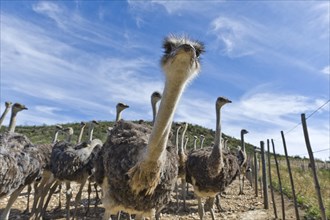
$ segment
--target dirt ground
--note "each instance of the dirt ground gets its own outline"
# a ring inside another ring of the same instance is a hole
[[[238,195],[239,189],[239,183],[236,179],[221,196],[221,204],[225,211],[219,212],[215,206],[216,219],[247,219],[256,220],[275,219],[274,215],[273,206],[271,202],[271,196],[269,192],[269,200],[270,202],[268,210],[264,209],[263,199],[259,190],[259,197],[255,197],[255,190],[247,183],[244,188],[244,195]],[[181,197],[179,195],[179,209],[177,205],[175,192],[171,201],[162,212],[161,217],[162,220],[199,220],[197,201],[193,194],[192,187],[190,186],[187,198],[187,210],[183,209]],[[102,219],[104,211],[103,205],[95,200],[95,191],[93,191],[91,198],[91,206],[90,211],[86,214],[87,200],[87,183],[82,194],[82,201],[78,211],[78,219],[95,220]],[[29,219],[29,213],[23,213],[27,205],[27,196],[26,189],[25,189],[13,205],[9,218],[15,220],[21,220]],[[55,210],[58,204],[59,198],[58,193],[54,194],[48,207],[46,215],[44,219],[65,219],[66,213],[64,208],[65,204],[65,193],[62,192],[61,200],[62,202],[62,208],[59,210]],[[285,215],[286,219],[295,219],[295,213],[293,203],[286,198],[285,199]],[[277,209],[278,219],[282,219],[281,202],[280,196],[277,193],[275,202]],[[9,198],[5,198],[0,201],[0,215],[4,209]],[[78,185],[72,183],[72,187],[74,190],[74,197],[78,190]],[[71,214],[74,212],[74,200],[73,198],[70,206]],[[210,213],[206,212],[206,220],[211,219]],[[304,212],[300,208],[299,213],[302,218],[304,216]],[[31,208],[33,201],[33,196],[31,196],[30,207]],[[95,209],[95,203],[99,203]],[[127,219],[123,215],[121,219]]]

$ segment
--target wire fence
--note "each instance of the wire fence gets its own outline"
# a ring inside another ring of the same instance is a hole
[[[306,117],[305,114],[301,114],[301,121],[285,132],[281,131],[282,136],[283,146],[285,153],[286,162],[281,158],[276,158],[275,146],[272,138],[273,153],[271,153],[269,140],[267,140],[268,151],[264,149],[264,142],[260,141],[260,151],[255,148],[254,151],[254,158],[252,164],[251,178],[248,178],[254,187],[256,192],[256,196],[258,196],[258,184],[262,192],[261,196],[265,197],[264,204],[264,208],[268,210],[268,191],[270,190],[273,195],[273,190],[278,191],[282,197],[281,202],[281,206],[277,208],[282,212],[282,219],[286,219],[285,206],[283,196],[286,196],[292,199],[295,207],[295,219],[299,219],[307,216],[302,216],[298,208],[304,205],[315,209],[319,209],[319,213],[312,213],[311,209],[307,210],[307,215],[311,214],[315,216],[308,216],[310,217],[325,220],[330,218],[330,197],[325,195],[329,194],[330,189],[327,178],[330,172],[330,161],[325,162],[319,162],[315,160],[313,155],[318,153],[329,152],[329,160],[330,158],[330,143],[329,147],[312,151],[312,147],[309,139],[306,121],[330,103],[330,99],[329,99]],[[285,136],[295,130],[301,124],[304,133],[305,141],[308,153],[300,154],[293,157],[288,157]],[[277,212],[276,203],[272,194],[272,201],[275,218],[277,218]],[[296,156],[303,156],[308,154],[309,156],[308,162],[306,159],[296,158]],[[266,151],[267,153],[268,162],[264,161]],[[299,186],[296,193],[294,185]],[[315,189],[310,185],[314,182]],[[268,178],[269,176],[269,182],[267,182]],[[261,156],[256,156],[256,154]]]

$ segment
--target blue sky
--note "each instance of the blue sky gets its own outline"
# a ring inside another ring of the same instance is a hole
[[[167,34],[187,35],[205,43],[206,51],[201,60],[202,70],[200,74],[185,90],[175,115],[175,121],[184,121],[215,129],[215,101],[218,96],[226,96],[234,102],[223,107],[222,128],[224,133],[239,138],[241,128],[249,130],[245,141],[258,146],[261,140],[273,138],[278,152],[283,153],[280,131],[289,132],[286,136],[289,155],[307,156],[301,125],[292,130],[300,121],[300,113],[309,115],[329,100],[330,96],[329,83],[329,37],[330,3],[326,1],[80,1],[1,1],[1,112],[4,110],[4,101],[20,102],[30,109],[21,113],[18,118],[18,125],[35,125],[86,121],[93,120],[115,120],[115,103],[123,102],[131,106],[122,115],[127,120],[151,120],[150,96],[153,91],[162,91],[164,77],[159,64],[162,53],[161,43]],[[329,103],[307,120],[312,147],[316,151],[330,148]],[[314,154],[316,158],[329,159],[330,150]]]

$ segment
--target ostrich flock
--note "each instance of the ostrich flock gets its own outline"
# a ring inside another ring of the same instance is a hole
[[[6,102],[4,111],[0,120],[0,127],[6,114],[11,110],[11,116],[8,130],[0,133],[0,198],[9,197],[7,207],[3,210],[0,218],[4,220],[8,219],[11,207],[24,188],[28,187],[28,193],[34,188],[33,204],[30,214],[30,219],[42,219],[45,215],[48,204],[55,191],[59,190],[58,196],[61,196],[62,184],[65,184],[66,207],[66,219],[77,218],[77,208],[80,204],[83,186],[88,182],[88,210],[91,189],[93,184],[98,198],[97,187],[101,188],[101,199],[105,212],[102,219],[119,219],[123,212],[130,219],[160,219],[161,210],[170,202],[172,191],[178,192],[178,182],[182,187],[183,208],[186,208],[186,186],[192,185],[195,196],[198,201],[198,211],[200,219],[205,219],[205,211],[209,211],[215,220],[213,207],[216,203],[220,206],[220,195],[238,177],[240,181],[240,194],[244,194],[242,186],[246,170],[247,158],[244,141],[245,128],[241,130],[241,146],[236,150],[230,150],[226,145],[226,141],[222,138],[221,125],[221,108],[232,101],[223,97],[218,97],[215,102],[216,116],[216,128],[214,141],[210,147],[196,148],[197,136],[194,136],[194,146],[191,150],[187,150],[187,138],[185,134],[188,124],[181,124],[175,132],[171,130],[174,114],[181,96],[188,82],[192,80],[200,71],[199,57],[204,51],[204,46],[201,42],[192,40],[187,37],[178,37],[170,35],[163,42],[164,54],[161,60],[161,65],[165,75],[165,85],[163,93],[155,92],[151,95],[151,102],[153,113],[153,125],[140,121],[136,123],[121,119],[121,112],[130,106],[118,102],[116,121],[113,127],[107,129],[107,138],[104,144],[100,139],[93,139],[93,130],[97,122],[81,123],[80,133],[77,142],[72,141],[73,130],[70,126],[66,128],[56,125],[53,143],[45,144],[34,144],[23,134],[15,133],[16,117],[18,112],[27,109],[23,104]],[[70,213],[70,202],[73,196],[71,185],[72,181],[81,185],[74,199],[75,208],[73,213]],[[81,142],[83,131],[87,125],[88,131],[88,141]],[[66,135],[66,139],[62,141],[56,140],[60,131]],[[170,137],[172,133],[176,136],[173,145]],[[57,209],[61,209],[61,198]],[[29,213],[29,199],[26,206]],[[179,135],[182,129],[180,142]],[[205,205],[201,202],[205,200]]]

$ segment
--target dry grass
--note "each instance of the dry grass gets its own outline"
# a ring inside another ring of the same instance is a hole
[[[312,169],[308,168],[306,161],[304,164],[301,160],[296,160],[292,159],[290,161],[292,172],[296,195],[298,204],[306,208],[306,219],[321,219],[321,216],[319,208],[318,201],[314,184],[313,175],[311,170]],[[326,212],[327,218],[330,219],[330,169],[320,168],[317,170],[317,174],[320,186],[323,202]],[[287,165],[285,158],[281,158],[279,161],[280,174],[281,178],[283,192],[290,198],[292,198],[292,192]],[[275,164],[274,160],[271,161],[272,177],[272,181],[274,186],[279,189],[278,185],[278,181]]]

